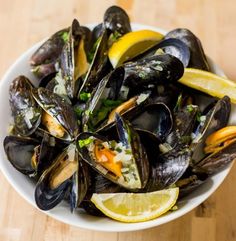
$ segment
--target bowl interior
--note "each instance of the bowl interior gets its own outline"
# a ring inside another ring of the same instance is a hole
[[[67,204],[63,203],[57,207],[50,211],[46,212],[46,214],[56,219],[68,224],[87,229],[101,231],[114,231],[118,232],[139,230],[156,226],[173,220],[181,216],[190,211],[201,203],[215,191],[217,187],[221,184],[228,173],[230,169],[230,166],[225,169],[211,178],[207,182],[178,203],[179,208],[177,211],[169,213],[151,221],[140,223],[128,224],[115,221],[108,218],[93,217],[93,216],[87,214],[81,210],[72,214],[71,214]],[[29,64],[29,59],[33,52],[43,43],[41,42],[36,44],[18,58],[16,62],[10,67],[0,82],[0,99],[1,97],[0,114],[1,118],[0,123],[0,142],[3,143],[4,138],[7,134],[8,125],[10,121],[11,117],[9,103],[9,96],[8,92],[9,86],[12,80],[19,75],[25,75],[34,82],[36,83],[36,80],[30,71]],[[18,193],[22,196],[32,205],[36,207],[34,199],[34,183],[28,178],[14,169],[9,162],[8,162],[4,152],[2,143],[0,146],[0,168],[10,183]],[[133,30],[148,29],[158,31],[164,34],[166,33],[164,30],[154,27],[137,24],[132,24]],[[216,73],[223,76],[224,74],[222,70],[210,60],[212,69]],[[233,105],[230,121],[231,125],[236,116],[235,108]],[[93,24],[86,26],[91,27],[96,26]]]

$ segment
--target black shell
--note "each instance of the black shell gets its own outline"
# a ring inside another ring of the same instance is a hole
[[[162,55],[157,55],[146,58],[136,62],[128,62],[124,64],[125,72],[125,76],[124,85],[130,88],[133,94],[136,95],[140,90],[149,86],[149,85],[166,84],[177,81],[180,77],[181,78],[184,72],[184,68],[182,62],[173,56],[166,54]]]
[[[32,167],[31,163],[32,157],[34,153],[34,149],[41,143],[35,139],[27,137],[11,136],[6,136],[3,143],[5,152],[9,161],[17,170],[26,175],[34,175],[36,170]]]
[[[200,69],[208,71],[210,70],[210,68],[201,43],[200,41],[190,30],[182,28],[178,28],[171,31],[165,36],[165,39],[174,38],[178,39],[182,41],[189,47],[190,53],[190,60],[188,66],[189,67]]]
[[[73,161],[78,163],[78,167],[79,165],[78,154],[75,144],[70,144],[61,154],[57,156],[50,167],[44,171],[37,183],[35,191],[35,200],[38,207],[43,210],[49,210],[51,209],[61,202],[68,193],[70,190],[71,185],[73,184],[73,180],[71,177],[67,179],[57,187],[51,190],[50,183],[52,179],[55,171],[58,171],[63,172],[63,164],[70,161],[73,154]],[[80,194],[81,196],[77,200],[81,200],[85,195],[87,191],[87,188],[82,189],[81,187]],[[85,169],[83,169],[81,176],[79,174],[79,177],[83,176]],[[84,185],[84,179],[82,180],[81,178],[83,184],[80,185]],[[79,168],[77,168],[78,173],[80,171]]]
[[[131,27],[129,18],[126,12],[121,8],[117,6],[110,6],[106,11],[104,15],[104,24],[105,28],[106,28],[112,32],[117,32],[123,35],[131,31]]]
[[[70,140],[74,139],[77,135],[78,133],[78,126],[75,114],[72,107],[65,100],[59,96],[44,88],[40,87],[40,88],[33,90],[32,92],[35,99],[44,110],[54,118],[68,131],[69,135],[70,136],[65,138]]]
[[[13,80],[13,81],[10,86],[9,92],[10,98],[9,98],[13,119],[14,117],[14,122],[16,131],[20,134],[24,136],[28,136],[30,135],[36,130],[40,123],[41,117],[41,109],[40,107],[34,99],[31,93],[31,91],[33,87],[30,81],[24,76],[20,76]]]
[[[52,62],[56,60],[59,56],[66,41],[65,40],[65,35],[67,35],[69,31],[69,28],[66,28],[59,31],[54,34],[36,50],[36,52],[31,56],[30,63],[33,66],[35,66],[43,64]]]

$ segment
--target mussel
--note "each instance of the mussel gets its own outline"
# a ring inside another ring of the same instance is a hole
[[[117,32],[118,34],[119,32],[120,36],[125,34],[131,31],[131,27],[128,15],[127,14],[123,9],[117,6],[110,6],[106,11],[104,15],[104,24],[105,28],[109,30],[113,33]]]
[[[149,171],[149,165],[146,153],[140,141],[140,139],[137,133],[130,125],[130,124],[117,114],[116,117],[116,122],[117,130],[119,138],[119,143],[114,140],[111,141],[97,134],[85,132],[79,135],[78,139],[79,143],[79,150],[81,157],[97,171],[105,177],[115,183],[120,185],[127,189],[131,190],[135,190],[143,188],[146,184],[148,179]]]
[[[35,139],[28,137],[10,136],[6,136],[3,143],[5,152],[9,161],[17,170],[26,175],[34,175],[36,171],[36,167],[34,164],[34,159],[36,154],[35,152],[36,148],[40,146],[40,142],[36,139]]]
[[[30,91],[34,88],[29,80],[29,79],[24,76],[19,76],[11,83],[9,91],[10,99],[9,98],[13,119],[14,117],[14,127],[18,133],[24,136],[28,136],[30,135],[36,130],[40,123],[41,119],[41,108],[34,99]]]
[[[64,82],[65,88],[68,96],[72,99],[77,96],[76,95],[80,85],[78,79],[86,73],[88,69],[88,63],[86,54],[85,49],[85,39],[86,33],[84,29],[80,26],[78,20],[74,19],[71,26],[68,39],[63,48],[60,58],[59,64],[59,68],[60,72],[58,73],[61,77]]]
[[[182,62],[178,59],[173,56],[166,54],[162,55],[158,55],[152,56],[136,62],[128,62],[124,64],[125,72],[125,77],[123,85],[127,87],[129,91],[129,97],[136,95],[142,91],[148,88],[152,88],[159,84],[169,84],[178,80],[183,75],[184,69]]]
[[[42,124],[47,130],[50,134],[58,138],[71,141],[77,136],[78,132],[78,126],[75,114],[72,107],[61,97],[44,88],[40,87],[40,88],[33,90],[32,92],[35,99],[42,108],[43,109],[42,118]]]
[[[54,34],[45,42],[41,45],[31,57],[30,59],[30,63],[32,67],[32,72],[37,76],[41,78],[51,73],[56,72],[55,64],[60,55],[63,48],[68,39],[69,28],[66,28],[59,31]]]
[[[72,179],[73,175],[77,172],[82,172],[77,176],[79,177],[76,181],[78,187],[82,186],[83,187],[76,191],[77,195],[80,195],[75,199],[80,202],[86,194],[87,190],[87,177],[84,176],[85,169],[79,168],[80,164],[77,150],[76,145],[72,143],[55,159],[53,163],[48,169],[44,171],[37,183],[35,191],[35,200],[38,207],[43,210],[50,210],[63,200],[65,196],[69,193],[71,185],[74,179]],[[76,204],[79,205],[79,203]]]

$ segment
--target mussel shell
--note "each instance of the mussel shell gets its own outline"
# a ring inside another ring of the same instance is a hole
[[[175,29],[166,34],[165,39],[174,38],[178,39],[182,41],[189,47],[190,53],[190,60],[188,66],[189,67],[205,70],[209,71],[211,69],[210,68],[201,43],[200,41],[190,30],[182,28],[177,28],[179,29]]]
[[[78,168],[77,172],[73,175],[71,184],[70,199],[70,207],[72,212],[77,208],[78,208],[81,203],[84,199],[88,191],[89,187],[91,184],[90,170],[89,169],[88,164],[79,158],[78,164]]]
[[[9,161],[17,170],[26,175],[31,175],[35,174],[35,170],[32,166],[31,164],[33,153],[34,155],[34,150],[36,146],[40,145],[40,143],[38,140],[27,137],[13,136],[6,136],[3,143],[5,152]]]
[[[149,163],[147,155],[145,150],[142,144],[139,136],[137,132],[129,122],[121,117],[120,115],[116,114],[116,127],[119,138],[119,140],[124,144],[122,145],[128,146],[130,145],[138,169],[141,182],[142,188],[146,186],[149,176]]]
[[[126,12],[121,8],[117,6],[110,6],[106,11],[104,15],[104,26],[112,32],[117,32],[123,35],[131,31],[131,27],[129,18]]]
[[[47,76],[51,74],[56,74],[57,72],[56,68],[55,65],[56,67],[56,62],[49,62],[51,63],[42,64],[35,67],[31,69],[31,72],[35,74],[34,75],[38,77],[39,79],[40,77],[40,81],[41,83],[41,79],[42,79]]]
[[[98,85],[91,95],[91,99],[87,102],[86,106],[86,110],[83,114],[82,118],[82,122],[84,130],[86,130],[88,122],[95,117],[91,115],[87,114],[87,112],[90,113],[95,113],[96,110],[100,107],[102,98],[103,99],[116,100],[119,96],[120,91],[123,81],[124,75],[124,71],[123,67],[119,67],[103,78]],[[98,126],[93,126],[93,128],[97,129],[101,123],[98,123]]]
[[[165,39],[155,45],[154,46],[143,53],[134,58],[133,60],[136,60],[146,58],[144,57],[155,55],[157,50],[161,49],[165,52],[164,53],[174,56],[180,60],[183,63],[184,67],[187,67],[189,63],[190,59],[190,51],[187,45],[179,39],[169,38],[170,39]]]
[[[170,132],[172,130],[173,122],[171,111],[169,109],[165,104],[161,103],[158,103],[154,104],[149,104],[143,107],[139,108],[136,109],[137,112],[131,116],[127,116],[127,120],[131,121],[132,125],[134,128],[148,131],[152,133],[162,140],[164,140],[166,137]]]
[[[55,172],[60,170],[61,174],[63,172],[63,168],[59,167],[62,165],[67,162],[71,161],[69,158],[71,158],[69,152],[73,154],[74,159],[73,161],[78,162],[78,154],[76,150],[76,146],[74,144],[70,144],[59,156],[57,156],[50,167],[44,171],[37,183],[36,185],[35,192],[35,200],[38,207],[43,210],[50,210],[62,201],[69,191],[70,186],[72,181],[70,177],[53,189],[51,189],[50,184],[53,178],[53,176]]]
[[[154,191],[163,189],[168,187],[176,183],[181,177],[184,173],[188,167],[190,162],[192,153],[191,153],[190,149],[186,148],[178,151],[174,149],[173,149],[167,153],[156,156],[156,161],[151,163],[150,168],[150,174],[149,181],[145,189],[149,191]]]
[[[101,23],[97,25],[93,28],[92,33],[92,40],[91,40],[93,44],[95,44],[98,38],[102,35],[103,31],[103,23]]]
[[[216,102],[215,105],[210,104],[211,108],[207,107],[205,108],[209,111],[205,114],[206,117],[204,123],[199,123],[194,132],[195,137],[192,142],[191,147],[193,149],[195,149],[198,144],[202,143],[205,138],[213,132],[226,126],[228,122],[231,110],[231,104],[230,99],[228,96],[224,96],[224,97]]]
[[[60,56],[60,62],[59,62],[61,73],[62,78],[65,82],[65,87],[69,98],[73,99],[76,95],[79,88],[80,83],[79,85],[78,78],[84,73],[76,73],[76,68],[77,68],[76,64],[76,59],[79,54],[80,51],[82,51],[86,52],[83,45],[83,50],[81,50],[79,46],[81,41],[85,42],[85,37],[86,33],[84,29],[80,26],[79,22],[75,19],[74,19],[71,26],[69,34],[69,38],[65,45],[64,46]],[[78,62],[80,61],[79,59]]]
[[[206,173],[210,175],[218,172],[224,168],[228,166],[227,165],[236,159],[236,141],[234,141],[219,151],[214,153],[204,158],[193,166],[193,172],[198,173]]]
[[[137,166],[142,187],[143,188],[146,184],[148,180],[149,172],[149,164],[146,153],[140,141],[140,139],[137,133],[130,125],[127,121],[125,121],[120,117],[116,120],[117,126],[117,131],[119,139],[123,144],[125,146],[131,146],[131,150]],[[125,184],[118,182],[116,177],[108,172],[104,172],[102,167],[96,162],[89,152],[88,148],[86,146],[82,147],[79,147],[79,152],[82,158],[89,164],[99,173],[114,183],[122,186],[127,189],[133,189]],[[108,139],[100,135],[94,133],[84,132],[78,136],[78,140],[84,140],[93,137],[107,143]]]
[[[34,99],[31,93],[31,91],[33,87],[30,81],[24,76],[20,76],[13,80],[13,81],[11,85],[10,86],[9,93],[10,97],[9,100],[13,117],[14,117],[14,122],[16,131],[20,134],[24,136],[28,136],[30,135],[36,130],[40,123],[41,117],[41,109],[40,107]]]
[[[72,107],[62,98],[59,96],[44,88],[40,87],[40,88],[33,90],[32,92],[35,99],[38,103],[43,109],[45,111],[54,118],[67,130],[69,134],[70,135],[66,137],[66,140],[72,140],[77,136],[78,132],[78,126],[75,114]]]
[[[59,143],[59,141],[45,132],[43,132],[43,137],[42,141],[40,145],[38,158],[37,169],[37,176],[40,177],[43,172],[49,168],[52,164],[52,163],[61,150],[62,149],[64,148],[64,144],[63,143]]]
[[[132,92],[135,96],[140,89],[150,86],[148,85],[168,84],[176,81],[183,76],[184,68],[182,62],[175,57],[167,54],[162,55],[158,55],[152,56],[136,62],[128,62],[124,64],[125,72],[125,76],[124,85],[128,87]]]
[[[104,76],[108,73],[111,68],[112,67],[109,67],[107,54],[108,46],[108,34],[106,29],[103,29],[103,31],[101,35],[94,54],[91,64],[88,70],[81,86],[79,90],[78,97],[79,100],[80,93],[84,91],[87,92],[91,92],[94,88]]]
[[[69,30],[69,28],[66,28],[59,31],[54,34],[36,50],[36,52],[31,56],[30,63],[33,66],[54,62],[59,56],[66,41],[66,35],[68,34]]]

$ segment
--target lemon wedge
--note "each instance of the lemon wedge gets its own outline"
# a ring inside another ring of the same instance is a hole
[[[128,33],[123,36],[115,42],[113,44],[110,48],[108,52],[108,56],[111,63],[114,68],[120,65],[124,62],[135,57],[136,56],[142,53],[153,46],[158,42],[164,37],[161,33],[150,30],[139,30],[141,31],[136,31]]]
[[[186,68],[184,74],[182,78],[178,80],[181,83],[192,88],[203,92],[215,97],[221,98],[226,95],[230,97],[232,102],[236,104],[236,82],[232,81],[228,79],[209,72],[197,69],[190,68]]]
[[[130,223],[147,221],[156,218],[165,213],[172,208],[175,204],[177,200],[179,192],[179,188],[171,188],[169,189],[147,193],[127,193],[97,194],[93,194],[91,201],[95,204],[95,206],[107,216],[118,221]]]

